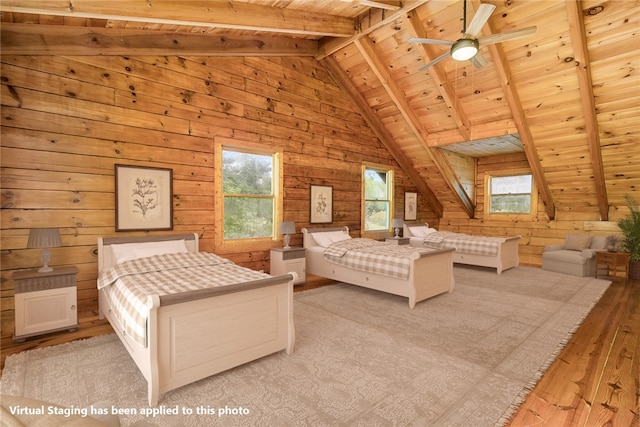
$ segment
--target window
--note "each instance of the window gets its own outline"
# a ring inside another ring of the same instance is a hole
[[[217,164],[216,185],[220,196],[216,198],[216,241],[218,245],[235,245],[235,249],[242,250],[247,248],[236,247],[244,242],[253,244],[261,240],[269,244],[278,237],[277,227],[281,221],[282,200],[280,196],[282,192],[280,187],[281,177],[280,153],[256,148],[241,148],[225,145],[218,145],[216,160]]]
[[[523,175],[500,176],[489,176],[487,186],[489,198],[489,214],[500,214],[504,213],[513,214],[528,214],[532,213],[532,206],[535,206],[534,197],[533,179],[531,174],[521,174]]]
[[[383,168],[368,166],[364,166],[363,171],[363,223],[365,232],[378,231],[389,231],[391,226],[392,211],[393,203],[393,171]]]

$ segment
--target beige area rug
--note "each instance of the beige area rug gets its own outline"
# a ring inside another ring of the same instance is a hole
[[[292,355],[278,353],[165,394],[157,409],[194,413],[190,415],[141,415],[147,407],[146,383],[115,335],[98,337],[43,349],[8,356],[0,385],[2,393],[34,398],[80,408],[99,401],[109,401],[113,408],[138,412],[121,417],[124,426],[144,419],[162,426],[422,426],[491,426],[504,424],[611,282],[565,275],[524,266],[497,274],[485,268],[455,267],[456,291],[420,303],[411,311],[406,299],[350,285],[339,284],[295,294],[296,349]]]

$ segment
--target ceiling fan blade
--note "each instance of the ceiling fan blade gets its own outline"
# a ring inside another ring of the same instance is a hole
[[[454,42],[450,41],[434,39],[412,37],[408,39],[408,42],[413,43],[431,44],[438,45],[452,46]]]
[[[484,56],[479,52],[476,55],[470,59],[470,61],[474,66],[476,68],[482,68],[488,64],[488,62]]]
[[[475,38],[481,31],[483,27],[495,9],[496,7],[495,5],[483,3],[478,9],[472,20],[466,29],[464,37],[469,38]]]
[[[436,58],[430,62],[426,64],[419,69],[419,71],[423,71],[434,65],[447,58],[450,56],[450,52],[448,52]]]
[[[480,46],[484,46],[499,43],[524,37],[534,34],[538,27],[534,26],[522,29],[508,32],[485,36],[481,37],[477,39]]]

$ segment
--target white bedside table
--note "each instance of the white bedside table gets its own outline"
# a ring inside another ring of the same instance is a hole
[[[270,251],[270,275],[277,275],[286,274],[293,271],[298,275],[298,279],[293,284],[300,284],[306,282],[306,269],[305,248],[297,247],[293,247],[289,249],[279,248],[272,248]]]
[[[25,338],[45,333],[67,329],[71,331],[77,329],[77,293],[76,276],[78,271],[77,267],[57,267],[53,271],[41,273],[33,270],[15,272],[12,277],[15,285],[15,333],[14,340],[22,342]]]

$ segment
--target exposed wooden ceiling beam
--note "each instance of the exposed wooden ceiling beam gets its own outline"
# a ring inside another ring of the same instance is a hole
[[[585,132],[588,142],[592,165],[595,189],[601,220],[608,221],[609,213],[608,200],[603,166],[600,139],[600,133],[597,121],[595,101],[590,67],[590,63],[584,26],[583,12],[581,8],[581,0],[580,1],[566,2],[570,32],[574,53],[574,59],[578,65],[576,69],[585,123]]]
[[[402,91],[397,85],[388,72],[386,67],[380,60],[372,43],[369,38],[364,37],[355,41],[355,44],[374,73],[378,78],[386,92],[407,122],[413,133],[423,146],[439,172],[444,178],[447,184],[454,193],[462,206],[470,218],[473,218],[475,207],[473,202],[469,197],[454,171],[451,168],[445,157],[436,152],[428,146],[427,141],[428,133],[424,128],[414,111],[408,103]]]
[[[334,58],[330,57],[326,57],[320,61],[339,87],[341,87],[352,100],[362,116],[381,142],[391,154],[405,173],[411,179],[436,215],[439,217],[443,217],[443,207],[436,196],[432,191],[407,158],[394,142],[393,138],[382,124],[361,93],[354,86],[350,79],[342,69]]]
[[[510,117],[496,121],[473,125],[473,131],[472,135],[474,140],[496,137],[507,135],[516,134],[518,130],[514,122]],[[440,132],[436,134],[430,133],[426,143],[431,147],[442,147],[460,143],[460,133],[456,128],[449,131]]]
[[[403,15],[415,9],[428,2],[430,0],[417,0],[404,3],[403,7],[388,14],[386,10],[371,10],[358,18],[356,26],[357,30],[355,34],[348,38],[342,39],[324,39],[320,41],[319,52],[316,58],[321,59],[332,54],[354,42],[356,40],[369,34],[375,30],[392,22],[398,19],[403,19]]]
[[[318,42],[314,40],[261,36],[224,36],[195,33],[184,33],[138,30],[110,29],[91,27],[72,27],[57,25],[43,25],[3,23],[0,29],[3,54],[30,55],[181,55],[204,56],[314,56],[317,52]]]
[[[498,79],[506,98],[517,129],[524,147],[525,152],[540,198],[544,205],[546,214],[550,220],[555,219],[555,206],[548,186],[545,178],[541,163],[536,150],[533,139],[516,87],[512,80],[510,67],[503,49],[500,44],[495,44],[487,46],[492,58]],[[486,25],[490,27],[491,34],[497,33],[492,27],[490,19]],[[475,6],[479,7],[480,1],[474,0]]]
[[[469,141],[471,137],[471,125],[466,113],[462,107],[462,103],[456,99],[456,95],[441,65],[435,64],[428,69],[429,74],[437,85],[439,92],[449,109],[458,129],[463,141]],[[405,21],[408,31],[412,37],[423,38],[428,38],[426,30],[419,22],[419,18],[415,10],[407,14]],[[434,56],[424,43],[417,43],[415,46],[421,54],[425,61],[427,63],[434,59]]]
[[[370,7],[388,10],[398,10],[401,6],[401,1],[387,1],[387,2],[367,0],[341,0],[341,1]]]
[[[119,0],[2,0],[0,11],[94,19],[100,19],[210,28],[217,28],[282,33],[293,35],[324,37],[351,37],[354,33],[355,23],[353,19],[332,15],[285,8],[278,8],[241,2],[225,1],[213,1],[207,2],[187,0],[176,1],[172,0],[153,0],[141,1]]]

